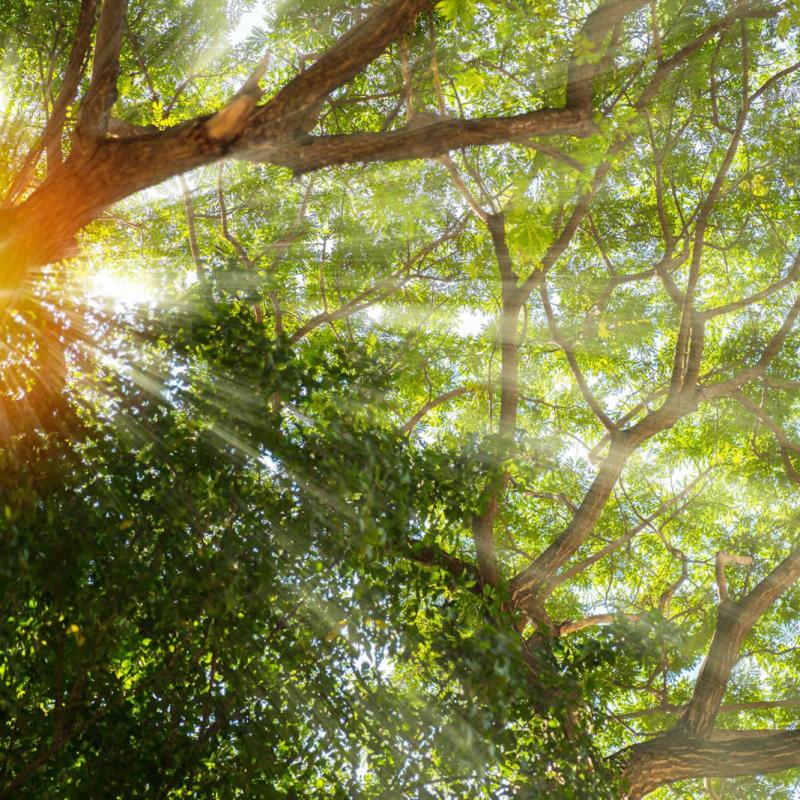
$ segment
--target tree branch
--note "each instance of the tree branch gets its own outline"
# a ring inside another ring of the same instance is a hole
[[[509,455],[514,452],[519,400],[519,351],[520,337],[518,329],[521,305],[516,298],[516,275],[506,239],[505,219],[502,214],[487,215],[486,224],[490,234],[501,282],[502,310],[500,325],[501,371],[500,381],[501,395],[501,406],[498,430],[505,453]],[[494,538],[494,523],[510,477],[509,472],[504,468],[499,476],[489,481],[486,487],[486,509],[472,519],[472,529],[482,580],[495,586],[499,579],[496,546]]]
[[[718,590],[718,594],[720,602],[729,600],[725,571],[726,566],[730,564],[735,564],[743,566],[752,566],[753,562],[752,557],[722,552],[716,554],[715,563],[715,574]]]
[[[198,281],[203,285],[206,281],[206,274],[199,248],[197,238],[196,223],[192,193],[184,177],[181,175],[179,178],[187,222],[190,251],[196,274]]]
[[[110,112],[117,98],[117,81],[119,73],[119,58],[127,4],[127,0],[103,0],[97,28],[92,74],[88,92],[82,103],[76,133],[79,138],[103,137],[107,132]]]
[[[727,380],[715,384],[701,385],[701,391],[704,399],[713,399],[733,395],[746,383],[763,376],[772,361],[782,348],[800,313],[800,296],[798,296],[777,332],[773,336],[765,347],[755,365],[746,368]]]
[[[702,311],[703,316],[708,319],[724,314],[739,310],[769,297],[800,278],[800,253],[798,253],[786,275],[766,288],[739,300]]]
[[[437,545],[423,545],[417,542],[410,542],[407,555],[410,559],[422,565],[442,568],[457,578],[470,577],[475,583],[472,590],[477,593],[481,594],[481,583],[478,569],[475,565],[465,561],[447,552]]]
[[[800,707],[800,697],[776,700],[749,701],[721,704],[717,714],[736,713],[744,711],[752,711]],[[623,719],[631,719],[661,714],[682,715],[686,709],[685,705],[665,703],[660,706],[625,713],[618,716]]]
[[[6,203],[10,203],[23,192],[28,186],[43,149],[47,152],[48,169],[52,170],[62,159],[61,138],[69,104],[74,100],[86,63],[96,11],[96,0],[82,0],[76,30],[73,37],[72,46],[59,93],[56,99],[42,135],[27,155],[20,170],[16,175],[8,191],[5,199]]]
[[[425,416],[433,409],[451,400],[473,391],[471,387],[463,386],[443,393],[435,397],[423,404],[417,412],[403,425],[402,430],[404,434],[408,435]]]
[[[604,613],[589,616],[576,620],[559,623],[554,626],[554,634],[559,637],[571,634],[585,629],[591,627],[610,624],[619,619],[626,619],[630,621],[636,621],[641,618],[641,614],[618,614]]]
[[[676,727],[681,732],[696,736],[705,736],[712,728],[742,643],[759,618],[773,602],[800,578],[800,550],[796,550],[739,601],[722,600],[719,605],[717,625],[711,645],[699,673],[692,698]]]
[[[292,81],[270,101],[249,115],[241,134],[234,140],[219,140],[209,136],[206,124],[210,117],[202,117],[141,137],[99,140],[90,152],[79,147],[13,214],[14,232],[3,241],[4,283],[11,299],[29,270],[61,258],[74,239],[75,234],[112,203],[173,176],[226,157],[249,158],[309,171],[328,165],[363,161],[432,158],[466,146],[507,142],[537,134],[583,134],[592,130],[591,109],[578,108],[542,109],[506,118],[467,120],[449,119],[411,130],[314,137],[292,133],[307,110],[377,56],[427,4],[421,0],[393,0],[356,25],[313,66]],[[726,28],[737,17],[774,15],[779,7],[757,6],[741,8],[711,26],[706,32],[659,66],[635,106],[642,109],[655,95],[667,76],[702,46],[716,31]],[[109,48],[100,49],[104,56],[94,62],[99,77],[85,104],[86,124],[96,115],[102,129],[112,97],[100,89],[118,68]],[[604,40],[602,25],[614,26],[632,3],[611,3],[615,10],[601,14],[593,29]],[[106,31],[119,19],[112,12],[121,8],[125,0],[106,0]],[[521,291],[529,292],[539,279],[535,272]],[[110,44],[114,36],[98,37]]]
[[[726,741],[664,735],[649,742],[635,745],[619,755],[625,764],[621,779],[628,788],[625,800],[638,800],[660,786],[677,781],[711,776],[724,777],[769,773],[800,766],[800,731],[783,731],[779,732],[762,732],[752,737],[751,732]]]
[[[629,442],[624,437],[615,437],[611,443],[608,454],[572,520],[562,534],[531,563],[513,579],[511,584],[513,601],[520,608],[533,607],[538,596],[558,568],[564,564],[577,550],[594,528],[620,474],[633,450]]]
[[[258,137],[268,131],[272,134],[289,132],[307,112],[312,111],[335,89],[351,80],[377,57],[412,24],[418,15],[430,5],[431,0],[391,0],[372,10],[365,19],[349,30],[310,67],[295,78],[275,95],[267,104],[253,114],[253,123],[248,135]]]
[[[574,349],[563,334],[556,320],[550,301],[546,285],[543,281],[539,289],[543,307],[553,339],[564,352],[571,371],[582,395],[592,411],[609,432],[618,430],[617,426],[605,412],[593,394],[577,361]]]

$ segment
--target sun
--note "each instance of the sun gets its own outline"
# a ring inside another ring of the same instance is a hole
[[[115,306],[125,307],[150,304],[156,300],[153,286],[141,275],[132,275],[113,268],[101,268],[88,276],[87,286],[90,296]]]

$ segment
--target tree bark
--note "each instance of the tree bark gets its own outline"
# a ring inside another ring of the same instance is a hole
[[[731,777],[774,772],[800,766],[800,731],[781,731],[777,732],[760,732],[757,736],[745,735],[726,741],[717,741],[669,734],[643,744],[635,745],[619,755],[621,766],[621,780],[625,800],[638,800],[661,786],[681,780],[709,777]]]
[[[214,115],[203,116],[164,130],[116,139],[107,137],[110,110],[115,100],[125,0],[105,0],[100,14],[91,83],[79,115],[76,146],[66,161],[56,167],[26,201],[17,207],[0,209],[0,253],[5,265],[1,287],[6,303],[12,301],[29,275],[38,267],[65,257],[72,251],[76,234],[108,206],[143,189],[197,167],[230,157],[267,162],[305,172],[336,164],[436,157],[458,148],[514,141],[532,135],[566,134],[583,135],[593,130],[590,86],[596,72],[592,66],[574,64],[569,73],[568,102],[563,108],[545,108],[509,117],[466,120],[448,119],[418,128],[387,132],[313,137],[306,134],[310,116],[332,91],[349,81],[384,51],[430,4],[430,0],[391,0],[372,11],[334,44],[315,64],[292,80],[265,104],[250,109],[224,137],[215,137]],[[588,17],[584,34],[599,48],[610,30],[628,13],[644,5],[646,0],[611,0]]]

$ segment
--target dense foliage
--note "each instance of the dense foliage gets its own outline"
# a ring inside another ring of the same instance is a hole
[[[794,4],[613,0],[596,8],[569,0],[390,2],[372,7],[302,0],[277,5],[174,0],[7,0],[0,9],[2,331],[0,441],[0,797],[84,798],[329,797],[794,798],[800,757],[798,458],[800,192],[800,16]]]

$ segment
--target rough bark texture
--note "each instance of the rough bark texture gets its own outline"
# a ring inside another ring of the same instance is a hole
[[[568,94],[570,101],[565,108],[548,108],[504,118],[466,120],[448,119],[413,129],[339,136],[308,136],[303,129],[306,116],[335,89],[353,78],[413,23],[417,15],[429,6],[429,0],[391,0],[375,9],[331,47],[314,65],[294,79],[262,106],[256,107],[239,121],[239,129],[223,139],[213,137],[208,127],[212,114],[160,131],[124,138],[106,139],[110,110],[115,100],[124,0],[106,0],[101,10],[91,84],[82,105],[77,132],[81,143],[20,206],[3,209],[0,225],[4,263],[3,287],[8,298],[13,298],[29,273],[38,267],[64,257],[71,251],[75,235],[106,207],[141,190],[199,166],[227,157],[264,161],[305,172],[336,164],[434,157],[463,147],[512,141],[536,134],[585,134],[591,130],[591,97],[582,89]],[[644,0],[628,0],[610,3],[590,19],[590,33],[600,45],[611,27],[631,11],[644,5]],[[591,69],[575,67],[571,80],[589,81]]]
[[[738,601],[722,600],[719,606],[717,627],[709,650],[699,673],[692,699],[678,724],[678,729],[692,735],[703,736],[709,733],[717,716],[728,681],[743,641],[759,618],[773,602],[800,578],[800,551],[796,551],[788,557],[750,592]]]
[[[626,800],[639,800],[660,786],[680,780],[705,777],[720,777],[768,773],[800,766],[800,731],[783,731],[760,736],[744,736],[728,741],[683,737],[674,735],[662,736],[646,744],[634,746],[620,757],[623,762],[622,777]]]

